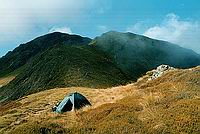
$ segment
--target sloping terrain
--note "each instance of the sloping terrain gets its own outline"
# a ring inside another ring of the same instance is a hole
[[[0,87],[7,85],[7,84],[15,78],[15,76],[8,76],[0,78]]]
[[[26,95],[54,88],[71,87],[107,88],[109,87],[126,84],[136,80],[145,73],[161,64],[168,64],[175,67],[186,68],[195,66],[200,64],[200,56],[192,51],[167,42],[155,40],[142,36],[129,33],[112,32],[112,31],[102,35],[102,36],[96,38],[92,41],[88,38],[75,35],[71,35],[55,32],[57,33],[51,33],[37,38],[25,44],[21,45],[1,58],[0,59],[0,77],[16,76],[11,82],[6,85],[5,84],[0,87],[0,103],[6,102],[11,100],[15,100],[25,95]]]
[[[189,133],[196,134],[200,133],[200,66],[189,69],[176,69],[167,72],[160,77],[150,81],[146,81],[149,76],[145,76],[135,83],[124,86],[116,87],[109,89],[70,88],[54,89],[45,91],[27,96],[3,106],[0,106],[0,133],[7,133],[24,134],[28,133],[32,134],[59,133],[96,133],[100,134],[107,133],[128,133],[132,134],[134,133],[145,134],[150,133],[154,134],[167,133]],[[51,109],[57,102],[63,99],[66,94],[77,91],[86,96],[92,104],[92,107],[87,107],[81,110],[74,112],[69,112],[62,114],[57,114],[52,112]]]
[[[56,46],[63,44],[68,45],[87,45],[91,40],[92,39],[82,37],[77,35],[72,35],[56,32],[55,33],[51,33],[43,36],[41,36],[27,43],[19,45],[19,46],[12,51],[8,52],[6,55],[1,58],[0,59],[0,77],[5,75],[19,68],[25,64],[29,59],[42,52],[46,50],[51,47]]]
[[[152,134],[159,133],[194,133],[196,134],[200,132],[200,71],[200,67],[186,70],[179,70],[171,71],[165,74],[161,77],[157,79],[153,80],[149,82],[142,82],[134,84],[138,89],[138,93],[134,94],[130,97],[126,97],[114,104],[104,105],[88,112],[86,112],[82,115],[83,119],[87,119],[83,128],[92,128],[90,134],[93,131],[97,133],[154,133]]]
[[[48,89],[59,87],[81,87],[104,88],[110,87],[122,84],[126,84],[126,82],[130,80],[124,73],[111,62],[111,59],[104,54],[104,52],[100,51],[94,49],[89,46],[80,46],[76,45],[76,46],[63,45],[63,46],[54,47],[45,51],[39,55],[38,55],[33,58],[24,66],[24,71],[17,75],[15,79],[5,86],[0,89],[0,100],[3,102],[10,100],[14,100],[26,95]]]
[[[105,33],[99,37],[96,37],[90,44],[90,45],[100,49],[108,53],[114,60],[117,66],[122,69],[122,71],[132,76],[132,78],[136,80],[140,76],[148,71],[153,69],[162,64],[166,64],[174,67],[183,68],[193,67],[199,65],[200,65],[200,55],[197,54],[191,50],[180,47],[177,45],[167,42],[151,39],[147,37],[130,33],[123,33],[112,31]]]

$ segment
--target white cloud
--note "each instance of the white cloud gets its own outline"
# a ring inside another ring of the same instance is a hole
[[[100,2],[97,0],[0,0],[0,33],[7,34],[11,31],[16,34],[17,34],[29,31],[39,25],[54,25],[62,23],[64,24],[75,23],[86,20],[83,18],[87,17],[90,12],[94,10],[103,12],[105,11],[104,7],[100,6],[108,2]],[[100,5],[97,3],[101,3]]]
[[[50,28],[54,26],[66,26],[64,25],[70,26],[70,24],[76,24],[77,26],[87,21],[91,11],[96,10],[94,11],[102,10],[98,8],[102,8],[98,0],[0,0],[0,45],[1,51],[5,52],[13,48],[20,43],[23,43],[33,38],[42,34],[48,33]],[[71,32],[70,29],[56,29],[63,32]],[[105,4],[107,2],[104,0]]]
[[[144,25],[142,22],[137,22],[137,23],[133,25],[128,27],[126,31],[129,32],[136,33],[137,34],[141,34],[141,29],[143,29]]]
[[[104,33],[108,31],[108,30],[107,26],[103,25],[99,25],[98,27],[97,25],[97,29],[102,33]]]
[[[180,20],[179,16],[176,15],[172,13],[170,14],[168,14],[161,24],[154,26],[148,29],[144,32],[144,35],[149,37],[152,38],[163,40],[178,44],[183,47],[191,49],[199,53],[200,53],[200,23],[196,21],[184,20]]]
[[[60,27],[58,28],[53,28],[49,30],[50,33],[55,32],[59,32],[63,33],[72,34],[72,32],[71,28],[67,27]]]
[[[79,20],[80,19],[81,20],[89,9],[93,5],[95,0],[78,0],[74,1],[70,0],[11,0],[0,0],[0,32],[6,35],[12,31],[13,34],[20,34],[27,31],[31,30],[34,26],[41,25],[45,25],[56,24],[62,22],[67,22],[67,23]]]

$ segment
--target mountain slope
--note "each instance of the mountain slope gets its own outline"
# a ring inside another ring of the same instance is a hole
[[[125,73],[130,74],[135,81],[137,78],[149,70],[151,70],[156,67],[162,64],[166,64],[171,66],[183,68],[193,67],[199,65],[200,65],[200,55],[197,54],[191,50],[180,47],[177,45],[162,41],[151,39],[144,36],[137,35],[132,33],[123,33],[112,31],[105,33],[101,36],[96,38],[89,44],[106,52],[112,56],[117,66],[122,69]]]
[[[25,95],[58,87],[77,87],[84,86],[82,87],[102,88],[114,86],[127,83],[131,81],[135,81],[142,75],[149,70],[150,70],[161,64],[168,64],[172,66],[184,68],[196,66],[200,64],[200,56],[192,51],[167,42],[155,40],[142,36],[129,33],[112,32],[112,31],[102,35],[102,36],[96,38],[89,44],[91,39],[82,37],[77,35],[71,35],[60,33],[52,33],[37,38],[32,41],[20,46],[0,59],[0,76],[17,76],[7,85],[3,84],[3,87],[0,87],[0,103],[3,102],[17,99]]]
[[[25,69],[18,75],[17,75],[15,79],[5,86],[0,89],[0,100],[4,101],[17,99],[25,95],[37,92],[48,89],[59,87],[87,87],[100,88],[111,87],[117,85],[124,84],[131,79],[125,76],[126,75],[111,62],[111,59],[104,54],[104,52],[94,49],[89,46],[67,45],[60,45],[47,50],[40,54],[32,58],[24,67]]]
[[[60,89],[58,88],[41,92],[27,96],[3,106],[0,105],[0,133],[30,134],[63,133],[75,134],[76,133],[98,134],[107,133],[114,133],[118,134],[125,133],[131,134],[135,133],[146,134],[175,133],[185,133],[198,134],[200,131],[200,86],[199,82],[200,80],[200,66],[189,69],[178,69],[167,72],[160,77],[151,81],[142,81],[123,86],[105,89],[72,88],[64,88]],[[65,95],[75,91],[77,91],[86,96],[93,106],[74,112],[69,112],[62,114],[57,114],[52,112],[51,109],[57,102],[63,99]]]
[[[25,44],[22,44],[20,45],[12,51],[8,52],[6,55],[1,58],[0,59],[0,77],[9,73],[19,68],[25,64],[28,60],[41,52],[42,52],[48,49],[48,48],[62,44],[71,45],[87,45],[91,40],[92,39],[82,37],[77,35],[72,35],[56,32],[55,33],[51,33],[37,38]]]
[[[113,104],[109,104],[103,105],[95,109],[90,110],[82,113],[81,116],[84,123],[83,127],[79,129],[75,129],[76,132],[90,128],[89,133],[145,133],[153,134],[168,133],[189,133],[196,134],[200,132],[200,82],[200,66],[190,69],[184,69],[186,70],[179,69],[168,72],[162,76],[154,80],[145,82],[145,81],[133,84],[132,86],[132,90],[137,90],[133,94],[124,98]]]

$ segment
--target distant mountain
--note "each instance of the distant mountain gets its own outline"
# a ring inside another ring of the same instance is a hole
[[[90,45],[100,49],[105,52],[109,54],[113,59],[115,63],[124,73],[129,74],[131,75],[133,79],[136,79],[147,71],[152,69],[162,64],[166,64],[175,67],[184,68],[193,67],[199,65],[200,65],[200,55],[191,50],[180,47],[177,45],[171,43],[158,40],[151,39],[147,37],[130,33],[123,33],[112,31],[105,33],[101,36],[100,37],[96,37],[90,44]]]
[[[48,89],[59,87],[81,87],[104,88],[124,84],[131,80],[128,76],[127,76],[118,68],[112,62],[111,58],[106,55],[103,51],[95,49],[91,46],[82,44],[82,39],[79,46],[78,44],[78,40],[75,40],[75,42],[65,40],[65,43],[63,43],[64,40],[57,39],[56,45],[53,46],[39,53],[28,60],[14,80],[4,87],[0,88],[0,102],[10,100],[14,100],[23,96],[29,94],[37,92]],[[73,38],[75,36],[70,36]]]
[[[27,43],[19,45],[20,46],[14,49],[14,50],[9,52],[4,56],[1,58],[0,59],[0,76],[2,76],[11,72],[19,68],[25,64],[29,59],[33,57],[39,53],[44,51],[51,47],[56,46],[63,44],[70,45],[86,45],[92,40],[89,38],[84,38],[80,36],[76,35],[62,34],[64,33],[54,32],[56,33],[51,33],[37,38]]]
[[[25,95],[53,88],[62,87],[82,87],[101,88],[105,88],[128,83],[136,80],[149,70],[151,70],[161,64],[167,64],[171,66],[182,68],[186,68],[200,65],[200,56],[191,50],[186,49],[170,43],[152,39],[142,36],[130,33],[123,33],[111,31],[104,34],[103,35],[92,40],[86,37],[82,37],[77,35],[70,35],[56,32],[39,37],[25,44],[21,45],[1,58],[0,59],[0,77],[6,77],[13,73],[17,76],[12,81],[0,88],[0,102],[3,102],[17,99]]]

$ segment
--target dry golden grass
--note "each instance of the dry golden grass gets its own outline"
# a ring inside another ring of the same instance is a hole
[[[39,133],[39,134],[48,133],[95,133],[99,134],[104,133],[117,133],[115,134],[128,133],[133,134],[135,133],[140,134],[153,133],[151,134],[170,133],[176,134],[181,133],[192,133],[196,134],[200,133],[200,67],[196,67],[196,68],[184,70],[177,70],[171,71],[152,81],[147,82],[143,79],[142,81],[124,86],[115,87],[107,89],[72,88],[62,88],[49,90],[27,96],[16,101],[0,107],[0,133],[13,133],[17,134],[26,133],[34,134]],[[91,107],[87,107],[78,111],[61,114],[52,113],[51,109],[57,102],[62,100],[65,95],[75,91],[79,92],[88,98],[92,105]]]
[[[13,80],[16,76],[6,76],[8,77],[4,77],[0,78],[0,87],[7,85],[9,82]]]
[[[131,84],[126,86],[122,86],[106,89],[101,89],[79,88],[75,87],[69,88],[62,88],[49,90],[30,95],[22,98],[12,103],[8,103],[7,105],[1,106],[0,115],[1,115],[0,128],[0,132],[10,131],[12,129],[21,125],[21,124],[33,122],[37,121],[41,122],[41,121],[53,123],[60,124],[65,128],[72,127],[75,123],[76,125],[76,113],[72,112],[68,112],[63,114],[57,114],[52,112],[51,109],[56,103],[60,101],[68,94],[76,91],[82,94],[88,98],[92,105],[91,107],[86,107],[80,111],[87,111],[91,109],[95,108],[103,104],[110,103],[114,103],[115,101],[120,99],[133,93],[133,88],[136,88]],[[8,120],[5,119],[10,119]]]

